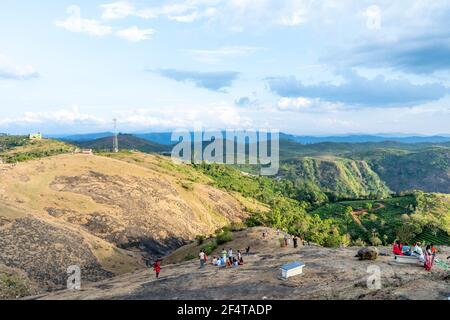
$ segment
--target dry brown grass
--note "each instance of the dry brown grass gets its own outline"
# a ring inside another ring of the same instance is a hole
[[[235,194],[232,195],[212,187],[210,179],[189,166],[173,164],[170,160],[164,157],[139,153],[125,153],[109,157],[74,154],[67,154],[21,163],[0,172],[0,230],[13,237],[20,227],[23,242],[33,244],[33,255],[45,257],[53,253],[43,241],[51,242],[57,238],[69,242],[79,235],[75,242],[85,249],[78,251],[66,243],[61,243],[55,250],[64,255],[67,250],[78,253],[71,257],[78,261],[90,258],[89,251],[98,262],[98,268],[116,275],[131,272],[143,267],[142,253],[146,252],[152,257],[164,255],[200,234],[210,235],[217,229],[234,222],[239,222],[249,215],[245,208],[266,209],[261,205]],[[18,257],[30,255],[25,244],[17,252],[13,260],[19,269],[37,272],[34,268],[27,268],[27,261]],[[36,225],[44,225],[50,234],[37,236],[33,233]],[[11,256],[16,246],[11,243],[8,251]],[[186,189],[180,181],[188,182],[191,187]],[[64,269],[57,267],[50,277]],[[48,263],[41,268],[51,269]],[[92,281],[97,277],[92,270]],[[0,251],[0,258],[6,254]]]

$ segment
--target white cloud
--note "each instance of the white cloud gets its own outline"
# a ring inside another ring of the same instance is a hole
[[[162,108],[155,108],[127,109],[117,110],[112,112],[118,120],[120,130],[131,132],[139,130],[167,130],[187,128],[191,128],[194,124],[199,125],[207,129],[224,128],[251,128],[253,123],[251,118],[242,115],[239,109],[231,105],[224,103],[217,103],[205,105],[192,105],[174,106]],[[101,130],[110,130],[112,125],[111,117],[107,116],[98,116],[84,112],[77,106],[72,106],[74,107],[45,112],[26,112],[17,117],[8,117],[0,118],[0,128],[46,128],[54,133],[76,132],[81,128],[88,128],[92,131]]]
[[[217,13],[217,9],[215,8],[207,8],[207,9],[203,11],[199,11],[195,10],[187,14],[181,15],[169,15],[167,19],[172,20],[179,22],[190,23],[203,18],[208,18],[212,17]]]
[[[310,108],[310,107],[314,105],[314,101],[311,99],[300,97],[298,98],[281,98],[278,102],[277,106],[279,110],[284,111],[299,111]]]
[[[203,127],[207,129],[224,128],[251,128],[253,123],[251,118],[244,116],[239,109],[234,106],[229,105],[225,103],[216,103],[205,105],[190,105],[176,106],[154,109],[139,109],[131,111],[121,111],[117,112],[119,121],[123,126],[127,126],[134,129],[138,128],[144,130],[150,130],[155,127],[159,129],[174,129],[191,128],[195,124]]]
[[[310,9],[310,0],[287,0],[283,1],[269,0],[231,0],[224,3],[223,10],[220,16],[222,22],[230,26],[233,30],[248,27],[260,26],[267,27],[275,25],[291,26],[297,26],[306,22],[309,17],[316,11],[320,10],[321,2],[317,3],[314,11]]]
[[[138,42],[151,39],[152,35],[154,34],[154,30],[152,29],[139,29],[138,27],[134,26],[129,28],[117,31],[117,35],[122,38],[132,42]]]
[[[82,33],[86,33],[95,36],[103,36],[108,35],[112,33],[112,27],[102,24],[96,20],[90,19],[86,19],[81,17],[81,11],[80,7],[76,6],[70,6],[67,10],[69,17],[64,20],[59,20],[55,22],[55,26],[61,27],[69,31],[73,32]]]
[[[214,16],[218,10],[214,7],[209,6],[219,3],[221,0],[185,0],[177,3],[173,3],[165,5],[145,8],[136,8],[134,5],[127,1],[120,1],[102,5],[100,7],[103,19],[123,19],[132,16],[139,17],[145,19],[152,19],[161,17],[166,17],[167,19],[179,22],[190,23],[200,19]]]
[[[15,80],[27,80],[40,77],[39,75],[33,67],[29,65],[21,65],[21,66],[14,64],[4,55],[0,54],[0,79]]]
[[[34,124],[47,123],[66,124],[64,125],[82,123],[97,124],[101,124],[105,122],[102,119],[89,114],[82,113],[78,106],[74,106],[68,109],[61,109],[49,112],[26,112],[19,117],[11,118],[6,118],[0,119],[0,125],[13,125]]]
[[[332,103],[321,100],[317,98],[313,99],[304,97],[292,98],[283,97],[278,100],[276,108],[280,111],[295,112],[333,112],[340,109],[344,107],[342,103]]]
[[[112,3],[108,4],[105,4],[100,6],[101,10],[103,11],[102,16],[103,19],[123,19],[135,13],[135,9],[133,5],[126,1],[121,1]]]
[[[240,57],[247,57],[263,49],[259,47],[243,46],[227,46],[218,49],[206,50],[188,50],[187,52],[194,56],[196,60],[206,63],[214,64],[220,62],[225,59]]]

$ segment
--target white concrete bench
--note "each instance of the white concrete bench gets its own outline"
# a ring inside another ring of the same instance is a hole
[[[292,277],[299,275],[303,273],[303,269],[306,265],[302,262],[293,262],[284,265],[280,267],[281,273],[281,279],[286,280]]]
[[[421,264],[419,257],[415,256],[405,256],[395,255],[394,257],[394,261],[398,263],[407,264],[417,264],[415,265]]]

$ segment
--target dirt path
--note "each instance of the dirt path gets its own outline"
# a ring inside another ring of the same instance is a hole
[[[360,209],[362,210],[357,210],[353,211],[353,214],[357,216],[369,213],[367,209]],[[384,208],[385,208],[385,205],[382,203],[378,203],[378,207],[371,210],[372,213]]]

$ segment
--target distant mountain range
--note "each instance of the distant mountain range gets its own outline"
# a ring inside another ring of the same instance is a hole
[[[346,143],[356,143],[379,142],[391,141],[395,142],[406,143],[442,143],[450,141],[450,137],[442,136],[392,136],[370,135],[355,135],[333,136],[320,137],[314,136],[299,136],[287,134],[280,134],[280,139],[292,141],[303,144],[311,144],[327,142]]]
[[[416,135],[406,136],[398,134],[398,136],[384,135],[353,135],[331,136],[301,136],[283,133],[280,133],[280,139],[283,140],[291,141],[302,144],[313,144],[326,142],[347,143],[383,142],[388,141],[411,144],[416,143],[441,143],[450,142],[450,136],[441,135],[429,136],[420,136]],[[111,132],[103,132],[99,133],[93,133],[74,135],[56,135],[48,136],[51,138],[55,138],[66,141],[87,141],[110,137],[114,134]],[[163,132],[159,133],[134,133],[133,136],[162,145],[172,145],[171,137],[172,133],[170,132]]]

